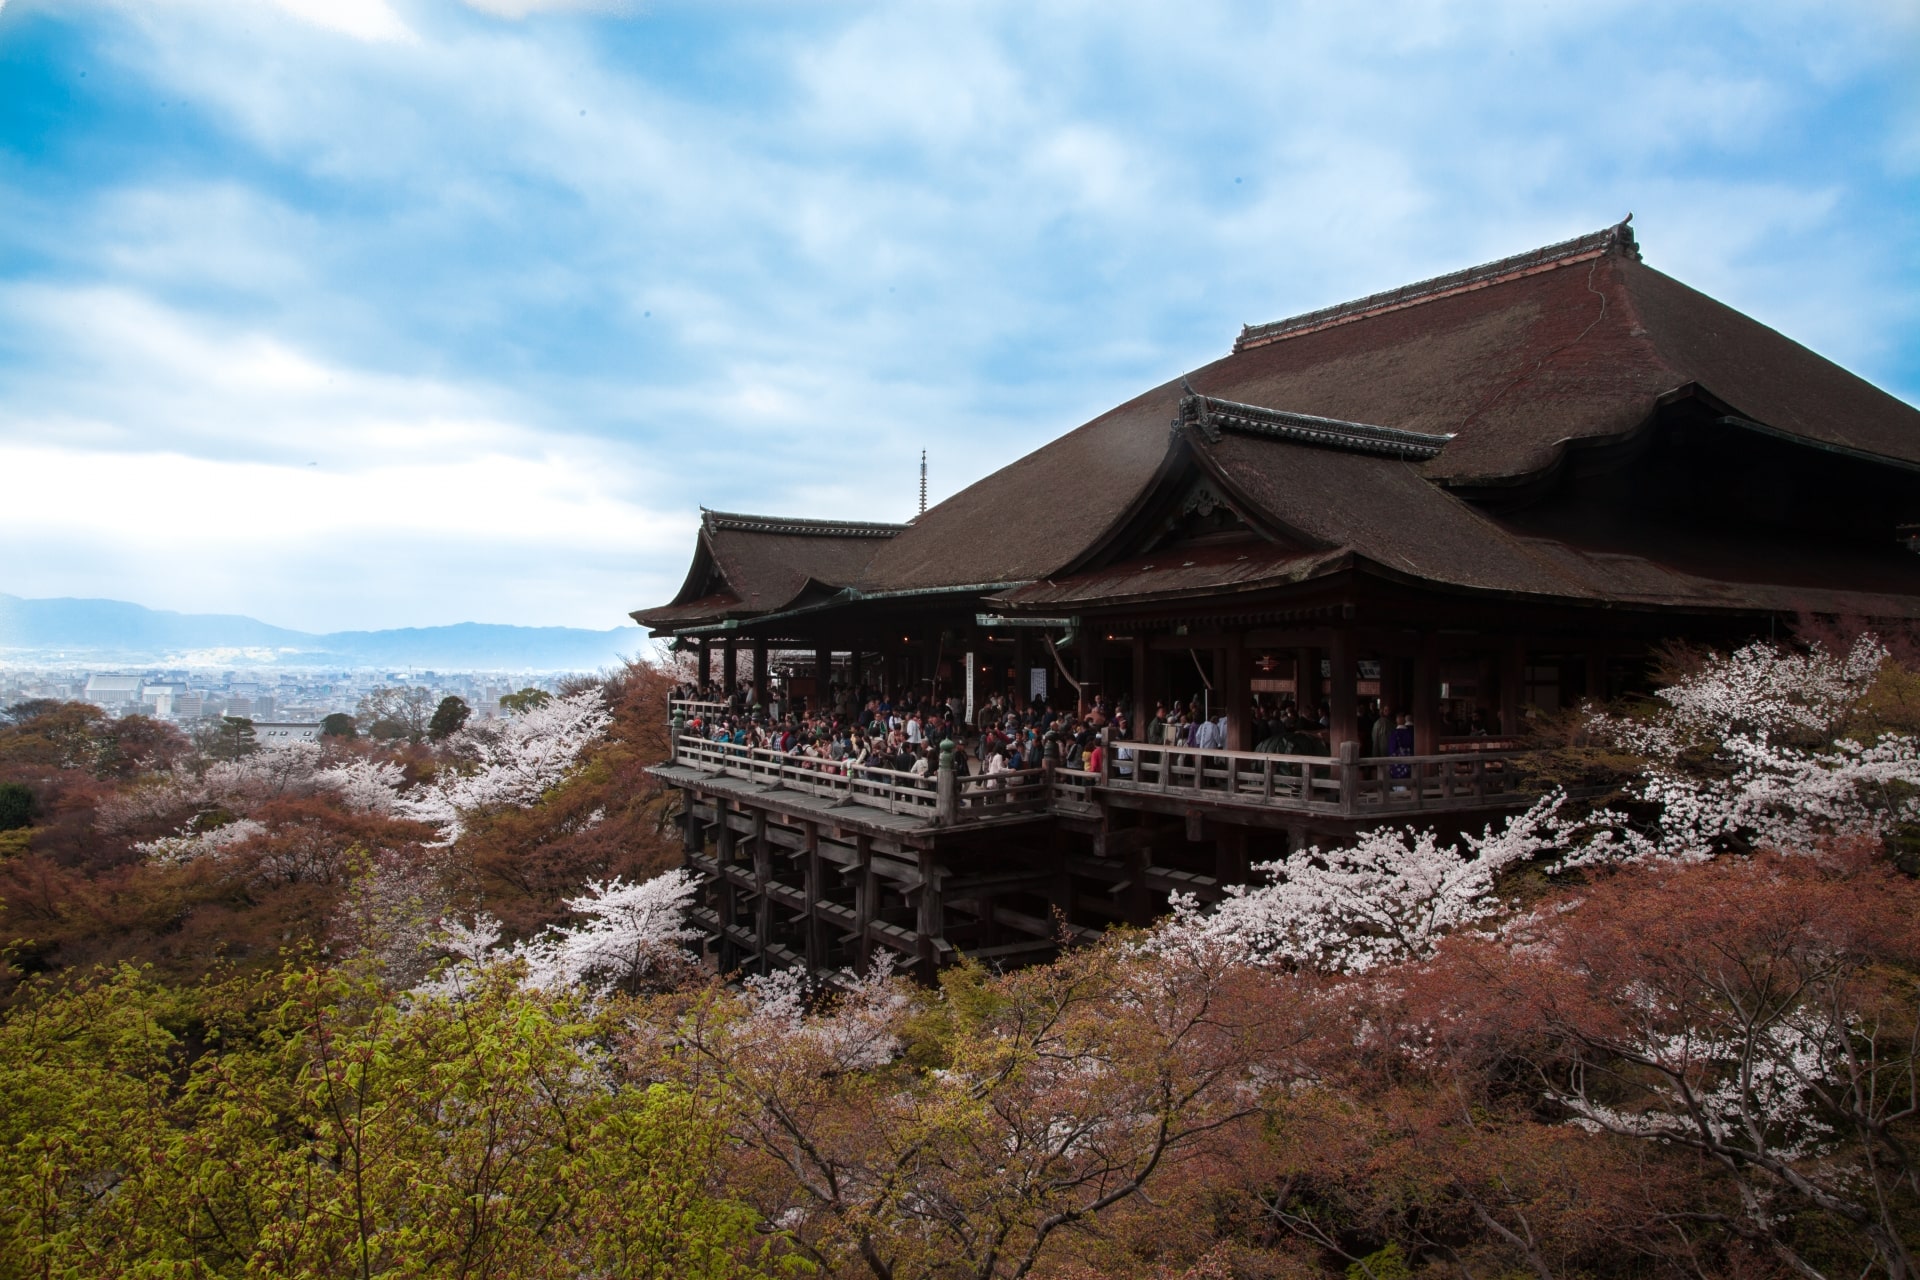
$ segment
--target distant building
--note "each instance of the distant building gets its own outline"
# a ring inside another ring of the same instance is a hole
[[[140,691],[139,700],[145,713],[159,719],[172,719],[178,714],[181,702],[188,693],[188,686],[182,681],[148,682]]]
[[[256,744],[262,747],[282,747],[301,742],[316,742],[320,736],[322,727],[320,723],[264,721],[256,721],[253,726]]]
[[[140,701],[143,678],[139,676],[90,675],[85,685],[84,700],[104,708],[120,709]]]

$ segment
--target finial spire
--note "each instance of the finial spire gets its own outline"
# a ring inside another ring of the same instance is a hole
[[[919,513],[924,514],[927,507],[927,451],[923,449],[920,462],[919,505]]]

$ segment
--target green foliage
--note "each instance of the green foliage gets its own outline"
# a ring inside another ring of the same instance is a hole
[[[1345,1271],[1346,1280],[1409,1280],[1412,1273],[1398,1244],[1389,1243],[1385,1247],[1350,1264]]]
[[[206,746],[207,754],[217,759],[235,760],[250,754],[257,749],[256,735],[253,721],[246,717],[223,716],[211,740]]]
[[[0,782],[0,831],[8,831],[23,828],[30,824],[34,808],[34,797],[32,791],[22,783]]]
[[[20,725],[56,710],[63,705],[58,699],[36,698],[24,700],[10,705],[0,712],[0,722],[16,725]]]
[[[353,716],[343,712],[336,712],[325,716],[321,722],[321,736],[349,739],[357,737],[357,725]]]
[[[448,695],[441,700],[434,712],[428,727],[428,736],[435,741],[441,741],[457,732],[464,726],[471,714],[471,709],[464,700],[456,696]]]
[[[516,714],[522,714],[527,711],[546,705],[552,695],[538,688],[529,686],[514,693],[502,696],[500,702],[501,710]]]
[[[698,1097],[680,1088],[622,1080],[603,1053],[605,1031],[572,1002],[524,993],[508,981],[487,983],[461,1001],[417,1000],[403,1006],[366,980],[310,970],[288,973],[276,1002],[251,1001],[235,986],[172,994],[130,968],[73,988],[35,990],[0,1028],[0,1280],[31,1276],[426,1276],[559,1277],[586,1274],[719,1280],[794,1273],[775,1237],[755,1236],[754,1216],[707,1185],[719,1133]]]

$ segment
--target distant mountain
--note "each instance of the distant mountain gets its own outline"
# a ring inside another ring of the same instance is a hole
[[[603,630],[468,623],[434,627],[314,634],[277,627],[240,615],[186,614],[104,599],[25,599],[0,592],[0,660],[16,665],[91,664],[144,665],[274,665],[292,667],[405,667],[454,670],[575,671],[600,669],[635,653],[644,646],[644,633],[635,625]]]

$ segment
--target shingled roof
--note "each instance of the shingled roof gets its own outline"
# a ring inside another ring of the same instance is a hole
[[[792,607],[813,589],[822,594],[860,584],[876,549],[908,526],[873,522],[817,520],[711,511],[703,508],[700,532],[693,562],[678,594],[666,605],[630,614],[638,623],[660,631],[715,624],[730,618],[748,617]]]
[[[868,591],[923,590],[958,584],[1002,583],[1025,604],[1087,602],[1089,557],[1167,475],[1172,441],[1185,433],[1220,475],[1236,477],[1248,500],[1307,539],[1263,569],[1282,576],[1325,570],[1333,548],[1425,580],[1478,589],[1675,604],[1733,600],[1703,564],[1679,572],[1638,553],[1595,558],[1495,520],[1456,493],[1482,501],[1550,475],[1574,445],[1634,438],[1668,401],[1691,395],[1752,430],[1843,455],[1920,469],[1920,412],[1789,339],[1646,265],[1625,223],[1558,244],[1271,324],[1248,326],[1226,357],[1144,393],[986,477],[870,547],[871,554],[849,578]],[[1749,583],[1733,594],[1759,608],[1766,593]],[[1235,560],[1231,578],[1245,583],[1249,569]],[[1910,591],[1897,567],[1888,588]]]

